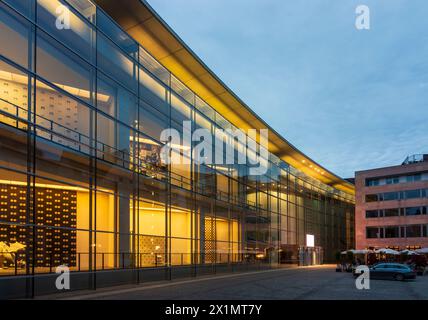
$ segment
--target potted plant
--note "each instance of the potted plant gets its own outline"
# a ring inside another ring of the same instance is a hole
[[[352,267],[354,260],[354,253],[352,251],[348,251],[347,254],[347,265],[346,272],[352,272]]]

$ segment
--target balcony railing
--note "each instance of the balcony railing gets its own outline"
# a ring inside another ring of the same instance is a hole
[[[424,162],[428,162],[428,154],[414,154],[416,155],[412,155],[405,157],[407,158],[403,161],[402,165],[406,165],[416,163]]]
[[[0,122],[24,131],[28,130],[28,126],[34,126],[36,135],[47,140],[88,155],[96,155],[97,158],[114,164],[126,169],[136,171],[145,176],[161,181],[167,181],[167,175],[166,169],[149,165],[143,159],[139,158],[124,150],[120,150],[105,143],[96,141],[88,136],[77,131],[64,126],[45,117],[30,112],[30,119],[36,123],[29,122],[28,111],[23,108],[1,98],[0,99]],[[243,197],[239,197],[217,189],[216,188],[180,175],[174,172],[170,172],[170,181],[174,185],[187,190],[192,190],[192,183],[195,187],[195,191],[201,194],[209,196],[213,196],[218,200],[229,202],[249,208],[255,208],[257,204]]]
[[[94,270],[95,271],[127,269],[154,268],[198,265],[245,264],[254,264],[263,261],[258,261],[255,254],[247,252],[239,252],[235,253],[221,252],[189,253],[169,253],[157,252],[143,253],[121,252],[117,253],[107,252],[94,253],[84,252],[78,252],[64,259],[59,259],[53,254],[48,255],[42,262],[36,258],[34,265],[34,272],[41,274],[55,273],[57,267],[66,266],[72,271],[78,272]],[[16,252],[0,252],[0,276],[25,275],[27,268],[33,269],[33,254],[22,251]],[[88,267],[92,263],[92,268]]]

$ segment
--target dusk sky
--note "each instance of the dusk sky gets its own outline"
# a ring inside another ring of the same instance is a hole
[[[253,0],[149,0],[150,4],[202,60],[245,102],[268,123],[294,145],[320,164],[343,177],[355,176],[353,171],[400,164],[408,154],[428,153],[428,0],[422,0]],[[360,3],[370,7],[370,30],[357,30],[355,26],[355,9]]]

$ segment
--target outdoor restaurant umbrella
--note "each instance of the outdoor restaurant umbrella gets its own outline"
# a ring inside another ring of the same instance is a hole
[[[397,251],[392,249],[386,248],[381,248],[383,249],[376,250],[375,253],[378,253],[390,255],[397,255],[400,253]]]
[[[418,253],[414,251],[406,249],[401,251],[400,250],[400,254],[414,255],[418,255]]]
[[[366,254],[372,252],[371,250],[362,249],[362,250],[351,249],[346,251],[341,252],[341,254],[347,254],[348,252],[352,252],[354,254]]]
[[[359,250],[353,250],[353,253],[356,254],[364,254],[364,255],[372,252],[371,250],[363,249]]]
[[[428,254],[428,248],[423,248],[415,250],[417,253]]]

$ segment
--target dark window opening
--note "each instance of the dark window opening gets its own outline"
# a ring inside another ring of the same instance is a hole
[[[421,215],[422,213],[421,208],[419,207],[409,207],[405,209],[406,215],[406,216],[410,216]]]
[[[399,193],[397,192],[388,192],[383,194],[383,201],[385,201],[398,200],[399,198]]]
[[[421,229],[421,225],[411,225],[406,227],[406,237],[410,238],[413,237],[421,237],[422,235]]]
[[[385,238],[399,238],[400,236],[400,231],[398,226],[394,226],[392,227],[385,227],[384,231],[385,233]]]
[[[365,198],[366,202],[374,202],[379,201],[378,199],[378,195],[376,194],[367,194]]]
[[[378,238],[380,237],[379,230],[379,228],[375,227],[367,227],[366,230],[366,237],[367,239]]]
[[[367,210],[366,213],[366,218],[375,218],[379,217],[379,211],[377,210]]]
[[[399,216],[399,210],[398,208],[395,208],[391,209],[385,209],[384,212],[384,216],[386,217]]]

